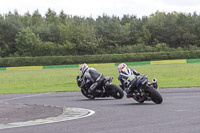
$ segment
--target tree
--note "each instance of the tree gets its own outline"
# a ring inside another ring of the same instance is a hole
[[[140,30],[135,34],[135,38],[137,38],[136,43],[139,44],[143,44],[148,45],[149,41],[151,37],[151,34],[148,29],[144,26],[142,26],[141,30]]]
[[[28,26],[26,29],[22,29],[22,31],[17,34],[15,40],[16,42],[17,54],[21,56],[35,56],[37,55],[37,51],[40,44],[42,43],[38,35],[35,35],[35,32],[34,34]]]
[[[139,34],[141,31],[143,24],[141,20],[136,18],[134,18],[130,21],[129,32],[130,32],[128,38],[129,36],[130,42],[129,40],[129,45],[134,44],[135,44],[139,43],[143,40],[141,36],[140,38],[140,34]],[[139,41],[140,39],[141,41]]]
[[[13,15],[10,11],[8,14],[6,14],[2,19],[1,17],[0,24],[0,36],[2,43],[2,44],[6,44],[6,48],[8,46],[9,51],[10,53],[6,55],[10,55],[15,53],[16,52],[15,39],[15,35],[20,31],[23,26],[21,19],[22,21],[22,19],[20,15],[19,15],[17,11],[15,11]]]
[[[196,24],[200,22],[198,22],[190,15],[192,14],[185,15],[187,14],[180,13],[178,14],[177,23],[177,31],[176,36],[178,44],[176,45],[180,46],[181,45],[183,47],[189,47],[189,45],[193,45],[197,44],[197,43],[199,39],[200,38],[196,35],[198,35],[196,31]]]
[[[5,42],[1,40],[1,37],[0,40],[0,57],[8,57],[10,53],[10,50],[8,46]]]
[[[101,39],[97,37],[96,36],[96,32],[94,27],[90,25],[88,21],[87,20],[82,23],[81,24],[77,29],[77,32],[80,33],[76,35],[78,35],[77,38],[76,49],[77,47],[78,54],[93,54],[97,53],[99,47],[101,42]]]
[[[45,15],[45,24],[43,26],[43,31],[42,29],[43,33],[41,34],[40,34],[43,41],[47,41],[55,43],[59,42],[59,36],[58,21],[59,23],[58,18],[56,12],[50,9],[48,9],[48,11]]]
[[[32,17],[30,13],[28,12],[27,11],[24,15],[23,17],[22,15],[22,22],[24,27],[31,27],[32,25],[31,21]]]
[[[62,10],[59,15],[59,16],[58,20],[59,18],[59,23],[65,24],[67,19],[67,15],[65,14],[63,10]]]
[[[137,16],[125,15],[121,18],[114,16],[109,16],[104,14],[96,19],[77,16],[72,16],[65,14],[63,10],[58,15],[51,9],[48,10],[44,17],[36,10],[32,15],[28,12],[21,16],[16,10],[3,15],[0,14],[0,57],[15,56],[36,56],[59,55],[81,55],[86,54],[117,53],[149,51],[175,50],[194,49],[200,47],[200,16],[196,13],[189,13],[173,12],[169,13],[157,11],[149,16],[145,16],[141,18],[135,17]]]
[[[129,36],[129,32],[127,30],[126,26],[122,26],[118,17],[113,16],[112,18],[108,16],[104,15],[102,16],[104,17],[98,17],[96,21],[96,29],[97,35],[103,39],[103,48],[105,48],[111,46],[121,46],[127,44],[128,40],[129,42],[128,34]]]

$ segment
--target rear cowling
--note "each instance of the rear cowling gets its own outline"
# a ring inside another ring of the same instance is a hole
[[[111,77],[109,76],[105,78],[104,83],[105,86],[110,85],[112,81],[114,78],[115,77]]]

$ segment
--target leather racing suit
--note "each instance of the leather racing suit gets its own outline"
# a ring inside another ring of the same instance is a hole
[[[94,94],[95,89],[102,85],[103,82],[105,78],[103,74],[102,74],[97,71],[95,70],[97,69],[91,68],[87,68],[83,74],[82,73],[81,77],[83,81],[83,84],[79,87],[84,87],[88,88],[88,92],[92,94]]]
[[[133,92],[135,87],[136,81],[136,79],[137,81],[136,76],[140,75],[140,73],[131,68],[124,68],[119,74],[119,75],[118,79],[120,83],[120,87],[127,93],[127,97],[128,95],[132,95]]]

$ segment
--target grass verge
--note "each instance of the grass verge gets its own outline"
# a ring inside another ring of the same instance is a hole
[[[76,68],[58,68],[60,69],[55,69],[33,70],[18,70],[0,71],[0,94],[21,93],[33,93],[50,92],[73,91],[80,91],[76,84],[76,76],[81,72]],[[158,81],[159,87],[161,88],[184,87],[193,87],[200,86],[200,63],[193,63],[189,64],[177,64],[155,65],[133,66],[128,66],[133,68],[142,74],[144,74],[149,77],[150,80],[155,77]],[[117,67],[103,66],[96,66],[95,68],[106,76],[114,76],[115,78],[113,82],[114,84],[118,84],[117,78],[118,74]]]

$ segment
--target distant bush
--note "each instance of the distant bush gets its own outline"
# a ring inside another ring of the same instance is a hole
[[[0,67],[22,66],[34,66],[53,65],[59,65],[72,64],[91,63],[105,63],[122,62],[126,62],[145,61],[159,60],[176,59],[191,59],[200,58],[200,50],[195,50],[197,51],[182,51],[162,52],[155,52],[137,53],[117,54],[112,54],[92,55],[72,56],[53,56],[33,57],[14,57],[4,58],[0,58]]]

